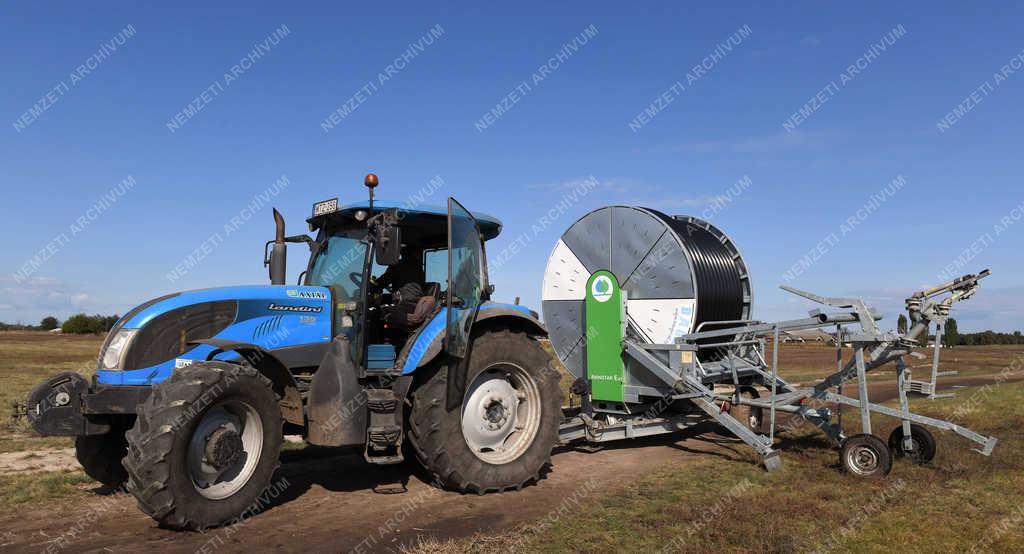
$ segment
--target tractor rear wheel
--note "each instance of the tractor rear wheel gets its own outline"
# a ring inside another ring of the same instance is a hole
[[[127,440],[125,436],[125,430],[131,426],[131,420],[126,416],[119,417],[112,422],[110,432],[99,435],[84,435],[75,437],[75,450],[77,460],[88,476],[108,487],[116,489],[124,485],[129,477],[122,464],[122,460],[127,453]]]
[[[462,404],[450,410],[445,406],[446,384],[449,368],[442,365],[413,392],[408,438],[419,461],[431,474],[436,484],[456,490],[481,494],[519,488],[540,478],[540,474],[549,462],[552,448],[557,441],[562,414],[558,372],[549,366],[551,359],[536,340],[521,332],[501,330],[484,333],[474,338],[467,367],[467,385]]]
[[[139,507],[164,528],[199,530],[225,524],[247,513],[255,513],[267,506],[259,502],[277,467],[282,438],[282,421],[277,397],[269,380],[252,367],[209,360],[178,369],[167,379],[153,387],[153,391],[139,407],[136,425],[127,433],[128,451],[123,463],[129,475],[128,488],[136,497]]]

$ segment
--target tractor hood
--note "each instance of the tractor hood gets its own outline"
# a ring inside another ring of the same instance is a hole
[[[118,321],[109,333],[100,352],[97,379],[99,383],[121,385],[147,385],[162,381],[177,367],[187,365],[196,360],[205,360],[216,348],[195,342],[212,338],[253,344],[270,351],[281,351],[329,343],[332,333],[330,289],[323,287],[283,286],[249,286],[210,288],[176,293],[151,300],[133,309]],[[238,356],[230,352],[218,354],[214,359],[227,359]]]

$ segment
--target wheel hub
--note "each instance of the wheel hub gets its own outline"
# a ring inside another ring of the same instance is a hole
[[[910,456],[915,459],[919,459],[923,457],[923,450],[920,444],[916,438],[911,438],[911,445]]]
[[[862,473],[871,473],[877,469],[879,462],[877,455],[872,449],[865,447],[860,447],[853,450],[850,455],[854,467]]]
[[[202,415],[193,430],[188,446],[187,461],[192,480],[198,492],[204,497],[215,500],[226,498],[234,494],[246,484],[255,470],[263,445],[263,426],[258,412],[250,404],[237,400],[231,400],[215,404]]]
[[[500,449],[508,436],[513,432],[516,420],[516,410],[518,406],[518,399],[515,388],[502,376],[495,376],[478,384],[470,393],[463,416],[463,432],[468,442],[477,450],[486,450],[491,451]]]
[[[488,430],[500,430],[508,420],[510,415],[503,399],[499,398],[492,398],[484,409],[484,418],[487,423]]]
[[[204,461],[218,470],[222,470],[238,462],[244,453],[244,448],[241,436],[237,431],[227,426],[220,426],[207,437],[207,443],[204,452]]]
[[[760,412],[759,410],[757,411],[752,410],[749,416],[748,420],[748,424],[751,429],[758,429],[761,423]]]
[[[517,458],[528,448],[536,434],[540,419],[540,398],[536,386],[525,370],[515,364],[499,363],[479,374],[467,389],[462,408],[462,434],[468,447],[480,459],[489,463],[500,464]]]

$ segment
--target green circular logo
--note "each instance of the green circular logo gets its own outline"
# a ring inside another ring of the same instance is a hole
[[[605,302],[611,298],[613,291],[613,285],[611,280],[608,276],[602,275],[596,278],[592,284],[591,291],[593,298],[599,302]]]

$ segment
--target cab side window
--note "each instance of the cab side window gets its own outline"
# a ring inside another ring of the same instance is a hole
[[[447,290],[448,258],[448,253],[447,249],[438,249],[434,250],[428,250],[424,252],[425,275],[427,282],[431,282],[438,283],[442,291]]]

